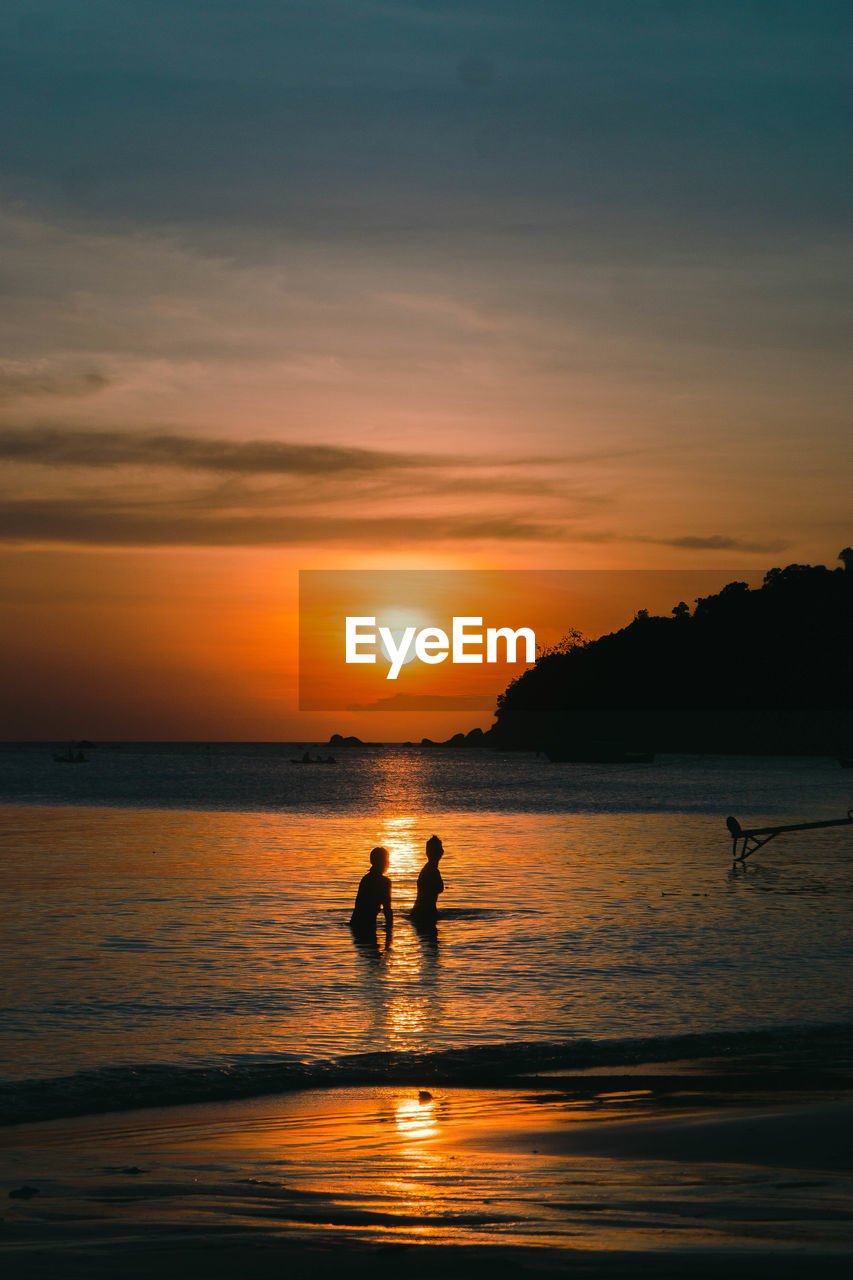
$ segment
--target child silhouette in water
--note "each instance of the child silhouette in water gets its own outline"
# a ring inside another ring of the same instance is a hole
[[[381,846],[373,848],[369,854],[371,869],[361,879],[358,889],[350,926],[357,934],[374,933],[379,911],[383,910],[386,931],[390,931],[393,923],[393,914],[391,904],[391,881],[385,873],[389,864],[390,856],[387,849]]]
[[[444,884],[438,868],[438,864],[443,855],[443,846],[439,837],[432,835],[427,842],[426,847],[427,862],[418,875],[416,900],[408,916],[416,925],[431,927],[435,925],[437,920],[437,896],[444,891]]]

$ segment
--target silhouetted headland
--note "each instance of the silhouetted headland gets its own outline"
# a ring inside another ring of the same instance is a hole
[[[380,747],[384,744],[378,742],[364,741],[354,735],[344,736],[339,733],[333,733],[330,737],[327,745],[331,747],[343,748],[358,747]]]
[[[770,570],[757,590],[735,580],[694,605],[678,601],[669,617],[653,616],[641,609],[626,627],[589,642],[573,631],[510,684],[498,700],[495,725],[483,735],[458,735],[443,746],[480,745],[499,749],[542,751],[553,759],[594,759],[639,760],[653,752],[696,752],[851,755],[853,728],[849,656],[853,648],[853,550],[841,551],[842,569],[794,564]]]

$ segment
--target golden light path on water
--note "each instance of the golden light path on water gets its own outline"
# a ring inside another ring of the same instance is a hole
[[[412,929],[398,929],[392,946],[387,944],[375,955],[368,951],[382,985],[373,1006],[376,1034],[387,1036],[389,1048],[406,1049],[424,1043],[431,1027],[441,1019],[442,1010],[437,988],[437,940]],[[389,807],[406,804],[408,811],[383,818],[378,842],[392,850],[391,873],[400,878],[414,881],[425,859],[424,821],[417,811],[423,809],[426,769],[410,769],[397,756],[381,758],[378,774]],[[412,904],[409,900],[395,903],[396,911]]]
[[[424,861],[424,843],[422,837],[423,821],[413,813],[384,819],[382,829],[383,839],[382,843],[393,849],[394,867],[395,871],[402,875],[416,875]]]

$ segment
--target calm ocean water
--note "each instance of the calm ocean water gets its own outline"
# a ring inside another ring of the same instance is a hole
[[[743,823],[843,817],[853,801],[853,774],[827,759],[664,757],[649,767],[553,765],[528,755],[395,748],[341,752],[337,766],[294,766],[292,745],[100,746],[83,766],[58,765],[44,746],[0,747],[0,807],[4,854],[0,1103],[6,1119],[358,1078],[391,1079],[416,1074],[426,1061],[452,1079],[498,1080],[502,1075],[635,1056],[665,1049],[675,1036],[680,1056],[704,1053],[713,1042],[830,1024],[850,1034],[852,975],[853,827],[782,836],[733,874],[724,817],[733,812]],[[436,938],[422,937],[399,913],[391,945],[358,946],[346,923],[372,845],[388,845],[397,909],[410,906],[426,839],[434,831],[445,843],[443,907]]]

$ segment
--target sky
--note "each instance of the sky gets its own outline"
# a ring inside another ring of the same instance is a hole
[[[0,162],[0,652],[6,676],[0,727],[2,738],[305,739],[338,731],[373,738],[439,737],[473,725],[464,715],[300,714],[295,690],[299,569],[721,569],[735,577],[794,562],[831,564],[850,541],[850,5],[839,0],[600,0],[470,0],[466,3],[282,0],[7,0],[0,13],[0,109],[6,125]]]

